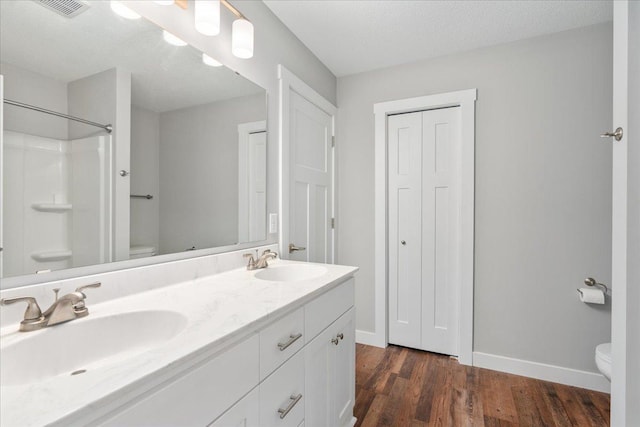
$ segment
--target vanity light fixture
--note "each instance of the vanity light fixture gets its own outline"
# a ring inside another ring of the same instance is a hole
[[[253,57],[254,43],[254,31],[253,24],[245,18],[243,17],[234,21],[232,25],[232,51],[233,55],[239,58],[247,59]]]
[[[202,53],[202,60],[204,64],[214,67],[219,67],[224,65],[210,56],[204,53]]]
[[[128,7],[124,5],[122,1],[114,0],[110,0],[110,6],[113,12],[120,16],[124,18],[133,20],[141,18],[141,15],[135,12]]]
[[[194,5],[195,27],[198,32],[207,36],[214,36],[219,34],[220,30],[220,0],[195,0]]]
[[[186,46],[187,44],[186,42],[171,33],[166,30],[163,30],[163,39],[168,43],[175,46]]]

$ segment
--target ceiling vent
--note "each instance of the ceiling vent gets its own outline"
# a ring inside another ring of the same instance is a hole
[[[68,18],[72,18],[78,15],[87,10],[89,6],[86,2],[74,0],[34,0],[35,2],[52,11],[58,14]]]

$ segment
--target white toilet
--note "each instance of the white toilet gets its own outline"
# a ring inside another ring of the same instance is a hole
[[[595,352],[595,358],[596,364],[600,372],[610,381],[611,379],[611,343],[604,343],[597,346]]]
[[[145,246],[139,245],[141,246],[130,246],[130,255],[129,259],[135,259],[154,256],[155,254],[155,248],[152,246]]]

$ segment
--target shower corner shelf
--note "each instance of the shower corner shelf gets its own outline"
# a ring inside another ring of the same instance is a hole
[[[32,203],[32,208],[38,211],[45,212],[64,212],[72,210],[72,204],[50,203]]]
[[[59,261],[68,259],[72,257],[72,251],[68,250],[61,250],[63,251],[58,251],[36,252],[31,254],[31,256],[35,261],[42,262]]]

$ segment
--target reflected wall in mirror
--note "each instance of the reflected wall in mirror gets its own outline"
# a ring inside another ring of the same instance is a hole
[[[224,66],[214,67],[204,64],[202,53],[189,46],[172,46],[163,40],[161,29],[143,19],[129,21],[112,13],[107,2],[89,2],[85,11],[67,18],[31,1],[0,2],[0,72],[4,77],[4,101],[12,100],[114,127],[111,135],[102,128],[4,103],[2,214],[2,278],[169,253],[223,246],[266,239],[266,91]]]

